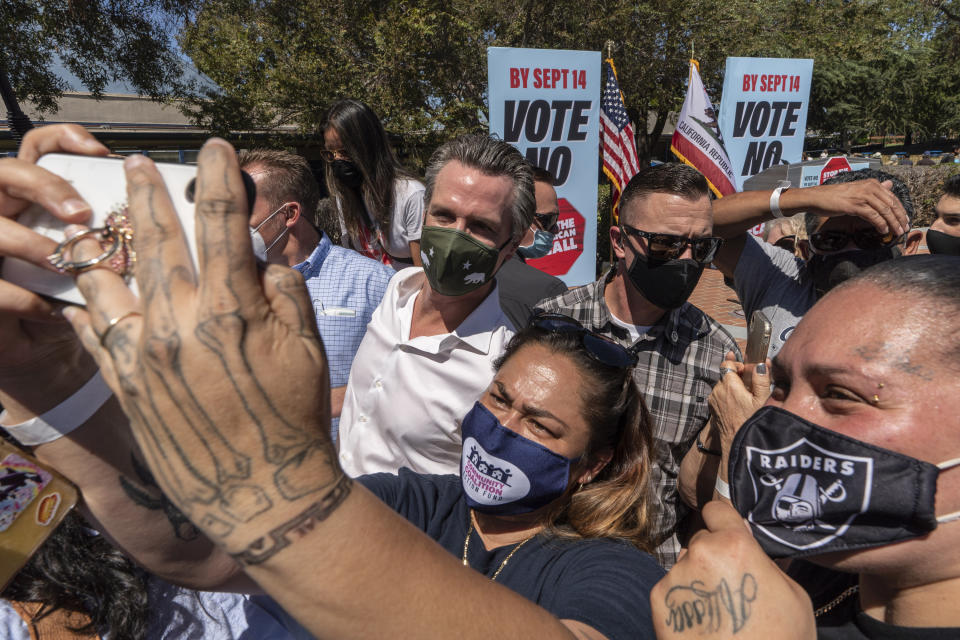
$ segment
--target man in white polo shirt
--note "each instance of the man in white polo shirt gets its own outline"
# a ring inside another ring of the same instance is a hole
[[[492,361],[499,356],[515,330],[501,308],[494,274],[512,255],[532,221],[535,205],[532,171],[519,152],[506,143],[476,134],[447,142],[434,152],[426,172],[425,217],[420,249],[424,268],[408,268],[395,274],[380,306],[376,309],[353,364],[347,386],[332,390],[334,414],[342,406],[339,447],[341,464],[349,475],[395,471],[404,466],[421,473],[458,473],[461,447],[460,421],[493,377]]]

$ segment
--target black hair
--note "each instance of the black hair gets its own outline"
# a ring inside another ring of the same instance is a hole
[[[134,640],[146,637],[151,615],[145,574],[103,537],[90,530],[85,520],[75,512],[71,512],[18,573],[1,594],[7,600],[43,603],[37,618],[41,618],[59,609],[84,613],[90,616],[90,624],[73,631],[86,634],[109,632],[111,640]]]
[[[555,178],[551,172],[538,166],[531,165],[533,173],[533,182],[545,182],[555,187]]]
[[[908,216],[908,222],[912,224],[915,211],[911,195],[906,184],[898,178],[888,173],[873,169],[863,169],[856,171],[848,171],[840,173],[824,182],[824,185],[842,184],[864,180],[873,179],[883,182],[888,180],[892,182],[892,191],[902,204]],[[816,232],[824,218],[819,216],[807,214],[805,218],[806,231],[808,236]]]
[[[935,309],[949,308],[960,313],[960,257],[945,255],[923,255],[903,256],[895,260],[888,260],[870,267],[836,288],[845,288],[859,284],[868,283],[881,289],[903,296],[910,296],[928,300]]]
[[[943,187],[944,195],[960,198],[960,174],[957,174],[946,180]]]
[[[399,162],[380,119],[371,107],[365,103],[354,99],[342,99],[333,103],[327,111],[324,132],[332,128],[337,134],[347,154],[363,176],[363,182],[361,188],[362,200],[355,191],[342,185],[332,169],[332,164],[327,164],[325,176],[327,186],[332,196],[340,203],[344,224],[354,241],[359,235],[361,226],[367,213],[382,227],[389,228],[391,221],[395,185],[395,179],[413,177]]]
[[[635,174],[624,189],[620,198],[619,207],[621,212],[626,211],[628,205],[635,199],[642,198],[654,193],[663,193],[677,195],[690,200],[698,200],[709,195],[708,183],[702,174],[688,165],[681,163],[664,163],[659,165],[646,168]]]

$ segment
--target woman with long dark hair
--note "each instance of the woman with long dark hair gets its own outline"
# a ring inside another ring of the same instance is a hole
[[[369,106],[359,100],[346,99],[335,102],[328,111],[324,133],[327,187],[333,199],[342,232],[341,244],[397,268],[410,265],[420,265],[419,242],[424,210],[423,200],[424,186],[400,164],[378,117]]]

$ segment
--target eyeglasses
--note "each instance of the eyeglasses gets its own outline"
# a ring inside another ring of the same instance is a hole
[[[637,364],[637,356],[626,348],[606,337],[587,329],[579,322],[573,318],[562,314],[546,312],[540,312],[534,316],[531,322],[532,326],[547,331],[557,333],[572,333],[580,335],[582,344],[589,355],[594,359],[608,366],[619,368],[630,368]]]
[[[678,258],[685,250],[688,244],[691,248],[694,260],[701,264],[705,264],[712,261],[723,240],[718,237],[688,238],[670,234],[648,232],[637,229],[625,224],[620,224],[621,228],[627,235],[645,238],[648,242],[647,254],[650,259],[660,261],[672,260]]]
[[[321,150],[321,156],[326,162],[331,163],[336,160],[339,159],[350,161],[350,158],[345,151],[341,150],[336,150],[332,151],[325,149]]]
[[[534,217],[538,224],[544,231],[548,231],[556,225],[559,217],[559,212],[554,213],[549,213],[539,214],[535,213]]]
[[[830,253],[842,250],[851,240],[859,249],[868,251],[891,246],[899,243],[906,235],[895,236],[892,232],[882,235],[874,229],[861,229],[852,232],[842,231],[822,231],[811,234],[809,239],[811,247],[820,253]]]
[[[788,236],[783,236],[774,243],[773,244],[778,247],[792,252],[795,250],[796,240],[796,235],[786,235]]]

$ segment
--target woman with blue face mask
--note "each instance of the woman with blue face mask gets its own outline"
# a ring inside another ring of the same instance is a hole
[[[574,319],[554,314],[540,314],[510,341],[490,386],[461,423],[463,446],[460,477],[417,475],[403,468],[398,476],[380,474],[358,480],[457,557],[464,564],[541,605],[572,628],[591,628],[609,639],[651,637],[648,591],[663,573],[649,553],[654,547],[652,501],[649,491],[651,432],[648,414],[631,376],[635,357],[620,346],[581,328]]]

